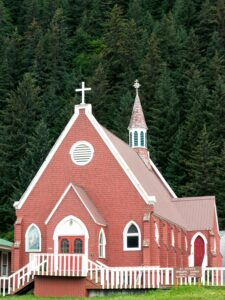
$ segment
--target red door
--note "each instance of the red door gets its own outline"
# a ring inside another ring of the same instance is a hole
[[[197,266],[202,266],[202,264],[204,256],[205,249],[204,248],[204,239],[203,241],[202,237],[198,236],[195,240],[194,247],[194,265]]]
[[[59,239],[59,254],[67,254],[69,255],[60,255],[59,258],[59,270],[61,269],[62,272],[69,272],[74,275],[78,275],[78,274],[82,269],[82,256],[79,255],[84,253],[84,236],[60,236]],[[78,254],[78,255],[71,255],[69,254]]]

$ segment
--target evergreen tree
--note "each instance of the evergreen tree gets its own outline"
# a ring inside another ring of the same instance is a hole
[[[141,76],[140,80],[142,87],[142,102],[146,117],[149,119],[151,118],[151,107],[153,107],[155,102],[156,102],[155,96],[156,88],[156,84],[158,81],[160,77],[163,63],[160,52],[159,45],[159,41],[155,34],[156,33],[152,33],[150,38],[149,45],[149,49],[146,56],[143,60],[143,62],[141,66]]]
[[[155,158],[156,162],[162,170],[165,170],[168,162],[169,154],[171,152],[173,144],[175,140],[175,136],[179,126],[180,119],[178,107],[179,103],[173,83],[168,68],[164,66],[158,83],[155,97],[157,102],[155,104],[151,109],[152,117],[150,121],[150,130],[151,140],[150,138],[151,155]]]
[[[1,155],[0,164],[0,207],[4,213],[7,208],[7,216],[1,218],[0,223],[1,228],[6,229],[8,224],[12,224],[14,217],[14,212],[12,205],[13,200],[11,196],[17,184],[17,177],[20,166],[20,162],[24,154],[29,137],[32,135],[40,114],[41,101],[39,97],[39,90],[36,86],[30,74],[25,74],[23,81],[20,82],[16,91],[11,92],[7,101],[7,105],[5,110],[1,112],[2,124],[0,128],[0,157]]]
[[[178,196],[184,195],[184,187],[187,181],[187,171],[185,162],[186,160],[183,153],[184,143],[184,136],[183,129],[184,128],[180,127],[176,135],[174,145],[173,143],[172,149],[169,155],[168,164],[165,170],[165,177],[171,186]]]
[[[174,17],[177,24],[184,26],[191,29],[192,27],[196,22],[196,17],[195,8],[193,0],[176,0],[173,10],[174,12]]]
[[[225,195],[224,183],[225,181],[225,142],[220,149],[217,162],[217,168],[215,172],[213,174],[215,177],[215,189],[213,192],[216,196],[216,201],[218,212],[218,214],[220,222],[220,225],[223,229],[225,226],[225,201],[224,203]]]
[[[24,154],[21,158],[18,168],[18,172],[16,185],[11,198],[15,201],[18,201],[35,175],[49,152],[52,145],[52,141],[50,137],[48,128],[42,119],[36,126],[34,130],[33,134],[28,137]]]
[[[197,195],[195,196],[213,195],[215,192],[215,173],[217,161],[216,149],[216,145],[212,142],[209,139],[208,133],[205,124],[203,128],[199,134],[196,140],[195,145],[186,162],[187,168],[189,175],[189,181],[185,184],[186,195]]]

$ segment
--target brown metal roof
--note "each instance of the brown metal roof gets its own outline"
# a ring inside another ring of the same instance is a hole
[[[135,151],[124,142],[103,127],[103,129],[126,163],[135,176],[138,180],[149,196],[155,196],[156,198],[154,213],[166,220],[190,231],[193,230],[204,230],[211,229],[213,224],[215,209],[215,196],[197,197],[177,198],[173,198],[153,168],[149,170]]]
[[[135,100],[132,113],[131,119],[129,124],[128,129],[135,128],[143,128],[147,129],[147,127],[145,119],[142,108],[139,96],[137,93]]]
[[[78,195],[86,208],[91,216],[92,216],[95,222],[96,223],[100,225],[106,226],[107,224],[103,217],[98,210],[83,188],[77,186],[73,184],[73,186],[75,189]]]
[[[212,229],[214,219],[215,207],[215,197],[213,196],[206,196],[204,197],[197,197],[177,198],[172,200],[182,217],[189,231],[194,230],[207,230]]]
[[[167,220],[180,226],[185,227],[185,223],[178,211],[172,200],[173,199],[168,190],[163,183],[156,173],[153,169],[149,170],[146,166],[142,160],[135,151],[124,142],[103,127],[103,129],[124,160],[149,196],[156,196],[155,213],[160,216]]]

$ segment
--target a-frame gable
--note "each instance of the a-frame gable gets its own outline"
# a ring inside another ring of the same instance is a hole
[[[90,104],[85,104],[81,105],[76,105],[74,114],[53,147],[49,153],[46,159],[39,170],[36,175],[33,179],[25,192],[22,196],[20,200],[14,203],[15,209],[20,209],[37,183],[58,149],[74,124],[76,120],[79,115],[81,109],[85,110],[85,114],[99,135],[121,167],[136,189],[141,196],[144,201],[148,204],[153,204],[157,201],[155,195],[149,195],[148,193],[137,178],[128,165],[106,133],[102,126],[100,125],[92,114],[92,108]],[[175,193],[172,190],[159,172],[155,165],[150,161],[153,168],[164,185],[171,195],[172,197],[176,197]]]
[[[106,226],[106,223],[104,219],[98,211],[94,204],[91,201],[83,189],[71,183],[70,183],[65,190],[55,205],[45,222],[46,226],[48,224],[52,217],[56,212],[58,208],[65,198],[71,189],[74,191],[78,198],[81,202],[95,223],[102,226]]]
[[[156,200],[155,195],[148,195],[146,191],[133,173],[109,138],[104,131],[101,125],[100,125],[92,114],[92,108],[90,104],[86,104],[82,105],[76,105],[74,114],[49,153],[46,159],[37,173],[33,179],[25,192],[22,196],[20,200],[14,203],[14,207],[19,210],[23,205],[33,189],[42,175],[62,143],[67,135],[74,124],[76,120],[79,115],[81,109],[85,110],[85,114],[101,138],[115,158],[134,186],[143,199],[147,204],[154,204]]]

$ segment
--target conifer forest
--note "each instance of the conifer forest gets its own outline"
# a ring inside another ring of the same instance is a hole
[[[80,103],[80,94],[75,94],[75,88],[79,88],[82,80],[93,90],[86,94],[86,101],[92,104],[94,115],[100,123],[128,143],[128,126],[135,95],[134,80],[138,79],[141,85],[139,92],[148,127],[148,146],[151,157],[178,196],[192,196],[215,195],[219,217],[220,228],[225,229],[225,0],[0,0],[0,229],[1,237],[10,238],[15,218],[14,202],[19,200],[73,113],[74,105]]]

